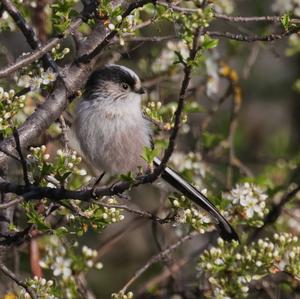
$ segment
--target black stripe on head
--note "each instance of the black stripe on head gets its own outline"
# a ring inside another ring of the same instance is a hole
[[[97,70],[92,73],[89,78],[86,84],[86,90],[90,90],[89,91],[93,90],[98,87],[99,89],[99,84],[103,83],[104,82],[127,83],[131,88],[133,90],[135,85],[137,81],[137,78],[127,71],[121,67],[116,65],[109,65]]]

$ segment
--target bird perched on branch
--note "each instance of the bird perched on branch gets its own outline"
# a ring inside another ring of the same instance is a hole
[[[84,94],[77,105],[74,126],[74,131],[82,151],[85,156],[92,166],[97,169],[102,170],[111,174],[117,174],[126,173],[130,171],[136,171],[138,167],[142,167],[146,170],[147,164],[141,157],[145,147],[151,147],[151,133],[150,122],[144,118],[141,107],[141,96],[144,92],[140,79],[135,72],[130,69],[123,66],[115,65],[108,65],[93,72],[87,81]],[[238,240],[237,234],[226,220],[206,197],[200,192],[169,167],[166,167],[160,176],[185,196],[197,204],[207,212],[209,213],[216,223],[222,237],[227,240],[235,239]],[[154,158],[154,165],[160,165],[160,159]]]

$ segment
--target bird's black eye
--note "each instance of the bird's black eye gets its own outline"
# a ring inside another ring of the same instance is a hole
[[[128,84],[123,82],[121,85],[124,90],[128,90],[129,86]]]

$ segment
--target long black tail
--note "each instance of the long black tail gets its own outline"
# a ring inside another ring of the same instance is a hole
[[[203,194],[190,184],[177,173],[167,166],[161,176],[168,183],[179,191],[185,196],[194,202],[210,214],[216,223],[221,236],[225,240],[235,240],[239,241],[239,238],[237,234],[225,218],[221,215],[213,204],[209,201],[207,197],[203,195]],[[158,158],[154,158],[154,165],[159,166],[161,162]]]

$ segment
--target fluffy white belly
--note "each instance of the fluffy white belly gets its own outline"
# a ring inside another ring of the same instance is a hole
[[[136,109],[129,109],[132,107],[127,107],[125,113],[120,113],[120,111],[110,111],[102,107],[99,109],[92,107],[85,102],[78,104],[77,115],[74,125],[74,129],[82,151],[93,167],[99,170],[103,170],[112,174],[126,173],[130,171],[136,172],[139,166],[145,168],[146,164],[141,157],[144,147],[150,147],[150,131],[148,122],[143,117],[140,108]]]

